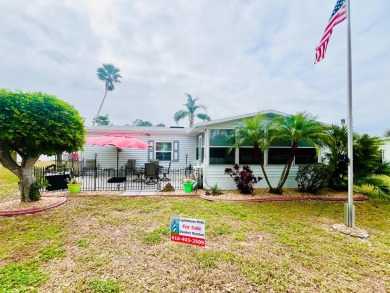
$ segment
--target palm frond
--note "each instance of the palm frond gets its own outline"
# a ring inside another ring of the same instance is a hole
[[[207,114],[199,113],[200,114],[196,114],[196,117],[204,121],[210,121],[211,119]]]
[[[189,112],[184,110],[181,110],[177,111],[174,115],[174,117],[173,117],[176,123],[180,122],[178,121],[188,116],[189,114]]]

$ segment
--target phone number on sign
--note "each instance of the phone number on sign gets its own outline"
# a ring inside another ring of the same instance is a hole
[[[196,238],[187,236],[173,235],[171,235],[171,240],[174,241],[179,242],[196,245],[201,246],[205,246],[205,239]]]

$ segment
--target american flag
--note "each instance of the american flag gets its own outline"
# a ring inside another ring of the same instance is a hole
[[[328,23],[325,29],[321,40],[319,45],[317,46],[316,51],[316,55],[315,62],[313,63],[317,63],[323,59],[324,59],[328,43],[331,35],[332,35],[333,29],[336,25],[340,23],[346,19],[346,9],[345,0],[337,0],[337,2],[332,13]]]

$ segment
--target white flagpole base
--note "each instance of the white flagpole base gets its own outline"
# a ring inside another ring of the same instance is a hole
[[[345,203],[344,206],[344,222],[346,226],[350,227],[355,228],[355,207],[354,205],[350,205],[347,203]]]

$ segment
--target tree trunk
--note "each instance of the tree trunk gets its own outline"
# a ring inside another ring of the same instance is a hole
[[[56,155],[56,162],[57,168],[62,166],[62,152],[57,152]]]
[[[194,114],[193,113],[189,113],[189,127],[193,127],[194,119]]]
[[[39,157],[29,157],[25,155],[21,155],[22,159],[20,167],[15,160],[13,160],[9,146],[5,143],[0,144],[0,145],[0,158],[3,166],[8,169],[19,178],[20,182],[19,181],[19,186],[21,201],[26,202],[33,201],[30,197],[31,184],[35,183],[35,178],[33,172],[33,168],[35,164]]]
[[[272,187],[271,184],[265,170],[264,165],[263,163],[260,164],[263,174],[268,186],[270,189],[271,191]]]
[[[258,145],[256,144],[252,147],[254,147],[254,153],[258,154],[260,157],[260,163],[261,169],[268,186],[271,192],[272,188],[273,189],[270,182],[265,170],[264,165],[264,160],[262,159],[260,149]]]
[[[283,186],[285,183],[288,177],[293,161],[295,157],[296,151],[298,148],[298,147],[297,143],[293,143],[291,148],[291,152],[288,160],[284,168],[282,173],[278,184],[276,189],[278,189],[282,191]]]
[[[98,111],[96,117],[95,115],[95,120],[93,122],[93,126],[95,126],[96,119],[97,119],[100,113],[102,107],[106,98],[106,97],[108,90],[106,89],[103,99],[101,103]]]
[[[24,167],[21,167],[21,172],[22,176],[20,179],[19,187],[20,191],[21,199],[24,202],[29,202],[33,200],[30,196],[31,189],[31,185],[36,182],[36,181],[33,170],[34,165],[36,161],[35,161],[31,159],[26,159],[27,162]]]

